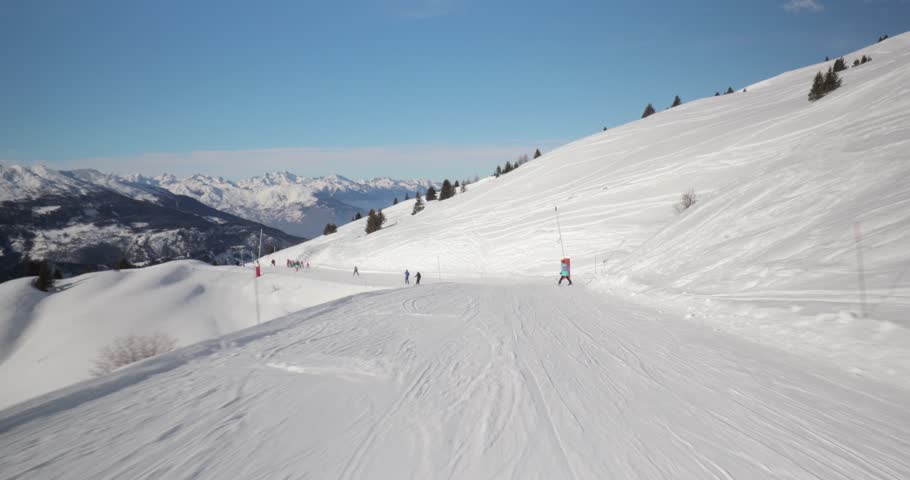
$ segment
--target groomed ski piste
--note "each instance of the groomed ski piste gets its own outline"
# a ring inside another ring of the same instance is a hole
[[[37,382],[28,372],[58,355],[47,342],[80,343],[87,336],[104,336],[68,363],[136,326],[176,332],[185,348],[0,410],[0,478],[357,478],[910,479],[910,314],[910,161],[910,35],[904,34],[845,56],[848,62],[865,53],[874,61],[841,73],[844,86],[814,104],[805,100],[813,75],[828,64],[798,69],[725,96],[702,99],[569,144],[500,177],[471,184],[466,191],[411,216],[412,201],[383,210],[388,220],[382,231],[365,236],[363,220],[265,259],[266,275],[251,282],[251,269],[182,262],[129,272],[105,272],[63,281],[59,293],[3,295],[3,310],[19,312],[4,324],[4,385]],[[561,249],[553,211],[556,204],[575,285],[556,287]],[[700,200],[679,216],[672,205],[691,187]],[[866,306],[858,289],[857,238],[865,262]],[[184,325],[233,320],[190,336],[168,320]],[[282,267],[287,259],[306,259],[315,269],[300,273]],[[80,329],[92,312],[110,311],[106,323]],[[403,270],[424,275],[420,286],[403,284]],[[98,299],[91,296],[122,283],[132,287]],[[130,314],[144,309],[159,312],[139,323]],[[2,290],[28,287],[20,281],[3,284]]]

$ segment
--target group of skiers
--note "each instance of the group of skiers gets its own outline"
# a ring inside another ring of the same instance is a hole
[[[567,280],[569,285],[573,285],[570,274],[570,267],[566,259],[561,260],[560,273],[560,278],[557,285],[562,285],[563,280]],[[302,262],[299,260],[295,260],[287,259],[287,268],[295,268],[295,271],[299,271],[302,268],[309,269],[310,267],[309,262]],[[410,284],[411,273],[406,269],[404,273],[405,280],[405,284]],[[415,275],[416,284],[419,285],[422,275],[418,271]],[[358,267],[355,264],[353,271],[352,276],[360,276]],[[271,261],[273,266],[275,266],[275,259]]]
[[[410,284],[410,272],[406,269],[404,273],[405,277],[405,284]],[[421,277],[422,277],[420,272],[417,272],[415,275],[416,284],[419,285],[420,283]]]
[[[411,277],[410,271],[406,269],[404,273],[405,279],[405,284],[410,284],[410,275]],[[417,272],[415,275],[416,284],[419,285],[422,277],[421,273]],[[355,264],[353,271],[352,276],[360,276],[359,269]]]
[[[310,269],[310,265],[308,261],[304,262],[300,260],[295,260],[287,259],[287,268],[294,268],[296,272],[302,268],[306,269]],[[274,259],[273,264],[274,266]]]

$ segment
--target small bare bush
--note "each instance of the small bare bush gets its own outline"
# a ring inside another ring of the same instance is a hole
[[[682,194],[680,202],[674,205],[674,208],[677,214],[680,214],[692,206],[697,202],[697,197],[693,189],[691,189],[686,192]]]
[[[176,338],[160,333],[145,336],[131,335],[116,338],[112,344],[102,349],[95,361],[95,365],[91,372],[95,376],[101,376],[112,372],[117,369],[135,362],[169,352],[175,349],[177,342]]]

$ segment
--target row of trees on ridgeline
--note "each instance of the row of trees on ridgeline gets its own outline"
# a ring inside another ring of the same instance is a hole
[[[48,292],[54,285],[56,280],[60,280],[64,278],[63,271],[46,259],[37,260],[25,258],[22,263],[22,274],[27,277],[32,276],[36,277],[32,283],[34,287],[41,291]],[[94,272],[98,268],[104,269],[108,267],[116,271],[135,268],[125,257],[121,257],[112,264],[105,266],[101,265],[97,266],[86,265],[82,267],[84,273]]]
[[[816,88],[817,82],[813,84],[813,90],[810,94],[810,100],[815,101],[841,84],[836,81],[836,75],[831,79],[826,79],[828,75],[822,75],[822,85],[820,90]],[[834,73],[847,69],[847,64],[842,58],[835,62],[833,69]],[[643,112],[641,118],[646,118],[657,112],[652,103],[648,103]],[[853,66],[856,67],[872,60],[870,56],[864,55],[860,58],[853,61]],[[681,98],[677,95],[669,109],[683,104]],[[731,85],[724,93],[724,95],[736,93]],[[879,43],[889,38],[887,34],[878,38]],[[721,96],[720,91],[716,91],[714,96]],[[603,127],[603,131],[607,131],[607,127]],[[827,56],[824,61],[830,61]],[[747,91],[744,87],[743,94]]]
[[[419,189],[415,194],[415,200],[411,214],[415,215],[425,209],[427,201],[443,201],[453,197],[458,193],[463,193],[467,191],[467,186],[473,182],[467,179],[453,182],[445,178],[438,191],[434,185],[428,187],[422,197]],[[381,210],[377,211],[371,210],[367,217],[367,223],[365,227],[366,234],[370,234],[381,229],[386,219]],[[505,166],[498,166],[493,176],[497,177],[512,171],[531,160],[527,154],[522,154],[515,163],[506,162]],[[325,234],[334,233],[338,228],[333,224],[327,224]],[[539,158],[543,154],[537,148],[533,158]],[[354,222],[362,218],[359,212],[353,218]],[[392,205],[397,205],[399,201],[396,196],[393,200]],[[410,200],[410,196],[406,194],[403,200]],[[474,181],[480,180],[475,175]]]
[[[523,154],[513,163],[508,161],[502,166],[497,166],[494,172],[494,177],[498,178],[502,175],[510,172],[516,169],[520,166],[525,164],[530,160],[527,154]],[[536,159],[543,155],[540,150],[536,148],[533,158]]]

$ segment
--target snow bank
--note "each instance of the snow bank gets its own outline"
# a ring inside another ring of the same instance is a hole
[[[370,284],[365,280],[349,281],[346,276],[333,278],[311,272],[295,273],[284,268],[264,267],[265,275],[256,283],[252,269],[236,267],[215,267],[196,261],[176,261],[142,269],[93,273],[57,282],[54,293],[39,292],[30,285],[31,279],[21,279],[0,284],[0,390],[0,408],[34,396],[89,378],[96,355],[117,337],[132,334],[143,335],[161,332],[176,338],[181,347],[270,320],[304,308],[356,293],[385,287],[381,280]]]

